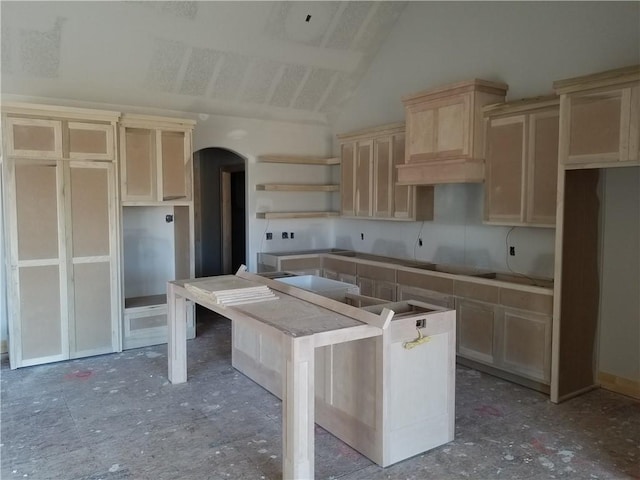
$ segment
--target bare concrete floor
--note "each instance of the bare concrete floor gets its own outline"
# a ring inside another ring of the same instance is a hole
[[[281,477],[281,402],[230,366],[230,323],[223,318],[199,322],[198,338],[189,342],[189,383],[172,386],[167,380],[166,345],[11,371],[5,359],[1,373],[1,478],[109,480],[124,479],[277,479]],[[546,396],[461,366],[457,372],[456,437],[453,442],[384,469],[379,467],[317,426],[316,431],[316,478],[357,480],[394,479],[597,479],[640,478],[640,402],[600,389],[559,405],[552,405]]]

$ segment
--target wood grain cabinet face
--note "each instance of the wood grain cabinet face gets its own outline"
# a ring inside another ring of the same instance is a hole
[[[404,220],[411,221],[433,219],[433,187],[423,187],[418,190],[414,186],[398,185],[398,171],[396,167],[405,163],[405,143],[404,124],[394,124],[351,134],[340,135],[342,163],[341,200],[341,211],[343,216],[382,219]]]
[[[458,338],[458,354],[467,358],[490,365],[496,364],[498,351],[497,336],[499,332],[496,328],[496,319],[495,306],[490,304],[462,299],[458,299],[456,308],[457,312]]]
[[[488,116],[486,125],[485,206],[485,221],[493,224],[540,226],[554,227],[557,197],[556,188],[558,165],[559,114],[558,106],[542,110],[499,116]]]
[[[639,161],[640,98],[638,98],[640,86],[640,67],[636,65],[615,70],[553,82],[554,89],[561,97],[560,163],[570,168],[595,168],[611,164],[636,165]]]
[[[190,131],[174,130],[123,125],[120,129],[121,155],[121,167],[122,201],[129,202],[153,202],[158,203],[174,201],[190,201],[192,193],[192,165]]]
[[[407,133],[407,163],[422,162],[450,157],[469,156],[470,150],[470,93],[461,95],[455,95],[450,98],[436,100],[407,106],[406,111]]]
[[[62,158],[62,121],[58,120],[7,117],[5,121],[6,132],[5,141],[8,156],[16,157],[37,158]]]
[[[69,159],[88,160],[115,160],[114,126],[111,124],[104,124],[81,122],[72,122],[67,122],[69,153]]]
[[[455,305],[455,300],[453,296],[444,294],[440,292],[403,285],[397,285],[397,301],[412,300],[417,300],[429,304],[445,307],[449,309],[453,309]]]
[[[551,316],[507,308],[502,308],[499,314],[501,318],[499,323],[502,329],[502,350],[500,356],[500,363],[505,369],[528,378],[548,384],[550,380],[551,350]]]

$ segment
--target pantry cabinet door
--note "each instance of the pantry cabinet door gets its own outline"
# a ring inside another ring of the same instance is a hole
[[[66,302],[65,298],[66,286],[62,280],[65,276],[64,253],[64,216],[61,205],[63,173],[62,164],[56,161],[21,161],[8,161],[7,176],[7,205],[11,275],[9,279],[9,328],[11,344],[10,357],[12,368],[67,359],[66,321],[65,314]]]
[[[70,195],[68,207],[71,239],[69,256],[71,260],[69,285],[71,314],[70,319],[70,357],[78,357],[118,351],[119,304],[117,284],[117,258],[115,253],[116,237],[116,211],[114,166],[110,163],[82,162],[71,162],[68,174],[68,182]]]

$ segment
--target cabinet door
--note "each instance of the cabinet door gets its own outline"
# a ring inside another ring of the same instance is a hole
[[[69,319],[69,335],[70,357],[78,357],[118,351],[118,334],[119,316],[117,284],[117,260],[114,252],[116,241],[115,232],[116,218],[114,164],[102,162],[80,162],[72,161],[69,167],[68,180],[70,195],[68,207],[69,211],[71,243],[68,247],[70,251],[68,256],[71,260],[69,289],[70,293],[72,312]]]
[[[640,163],[640,86],[636,86],[631,89],[630,121],[629,146],[629,156],[628,160],[633,162]]]
[[[566,164],[595,163],[624,161],[628,160],[628,150],[631,92],[630,88],[614,90],[567,95],[563,100],[561,107],[563,111],[563,117],[568,118],[565,132],[567,141],[561,154],[561,161]]]
[[[340,184],[341,194],[341,214],[344,216],[355,216],[355,183],[356,179],[355,172],[355,143],[345,143],[341,145],[341,180]]]
[[[406,113],[407,129],[407,163],[428,161],[468,155],[470,147],[470,95],[458,95],[450,98],[432,101],[409,106]]]
[[[120,131],[121,153],[121,201],[156,201],[156,134],[155,130],[143,128],[121,127]]]
[[[361,217],[368,217],[372,216],[373,171],[373,141],[359,141],[356,148],[355,185],[355,215]]]
[[[160,200],[164,201],[177,200],[191,200],[191,149],[188,132],[180,131],[157,131],[160,144],[158,149],[160,153],[161,172],[162,180],[158,182],[161,187],[161,196]]]
[[[510,371],[544,383],[549,383],[550,379],[551,351],[551,316],[544,315],[518,310],[504,308],[502,314],[502,344],[501,363],[504,368]]]
[[[12,368],[67,359],[67,346],[65,300],[66,285],[63,280],[66,274],[63,245],[60,240],[64,238],[64,216],[61,205],[63,173],[62,164],[58,162],[39,162],[21,161],[13,162],[9,159],[7,185],[7,210],[9,217],[9,242],[12,277],[9,286],[9,310],[10,356]]]
[[[374,151],[373,160],[373,166],[374,188],[372,197],[373,207],[373,216],[376,218],[387,218],[391,216],[392,212],[394,168],[392,154],[392,137],[388,136],[374,139],[373,147]]]
[[[529,119],[529,146],[528,151],[527,200],[526,222],[538,225],[544,225],[555,226],[557,194],[558,150],[559,128],[559,111],[530,114]]]
[[[415,187],[404,185],[397,185],[398,179],[398,171],[397,166],[405,163],[405,145],[406,139],[404,134],[392,135],[392,157],[393,161],[392,172],[393,202],[393,218],[410,219],[414,216],[413,207],[413,196]]]
[[[523,191],[526,153],[525,144],[526,127],[527,121],[524,115],[489,120],[487,132],[486,178],[485,201],[486,218],[490,222],[510,224],[517,224],[522,222],[524,217],[524,202]]]
[[[462,299],[457,299],[457,309],[458,333],[457,337],[458,347],[458,354],[466,358],[492,365],[496,363],[497,345],[497,337],[498,333],[495,327],[495,307],[494,305]]]
[[[68,122],[69,148],[69,158],[83,160],[115,160],[114,135],[114,126],[110,124],[103,124],[72,122]]]
[[[41,159],[46,158],[62,158],[62,121],[25,118],[17,118],[7,117],[5,125],[6,129],[5,138],[5,142],[8,156],[17,157],[37,158]]]

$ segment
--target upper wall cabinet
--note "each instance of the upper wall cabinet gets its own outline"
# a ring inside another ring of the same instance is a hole
[[[192,157],[191,144],[192,130],[195,122],[189,120],[135,115],[123,115],[120,125],[121,193],[123,204],[137,204],[176,203],[190,201],[192,197]]]
[[[5,142],[7,155],[16,158],[92,160],[111,161],[115,160],[115,125],[120,113],[114,112],[69,108],[54,108],[46,105],[24,104],[8,104],[2,106],[5,114]]]
[[[554,82],[554,89],[560,96],[560,137],[559,156],[560,162],[567,168],[583,168],[607,166],[639,165],[640,159],[640,66],[632,66],[591,75]]]
[[[420,220],[431,220],[433,216],[433,187],[417,187],[397,184],[397,166],[404,163],[405,151],[405,124],[391,124],[361,131],[338,135],[341,145],[341,212],[343,217],[350,217],[413,221]]]
[[[555,227],[556,197],[556,189],[558,162],[559,100],[555,97],[546,97],[488,106],[484,108],[486,125],[485,202],[485,222],[495,224],[541,226]]]
[[[406,128],[406,146],[405,165],[398,165],[398,182],[407,185],[430,185],[434,184],[480,182],[484,180],[483,160],[484,148],[482,109],[484,105],[503,102],[508,88],[506,84],[475,79],[454,84],[404,97]]]

